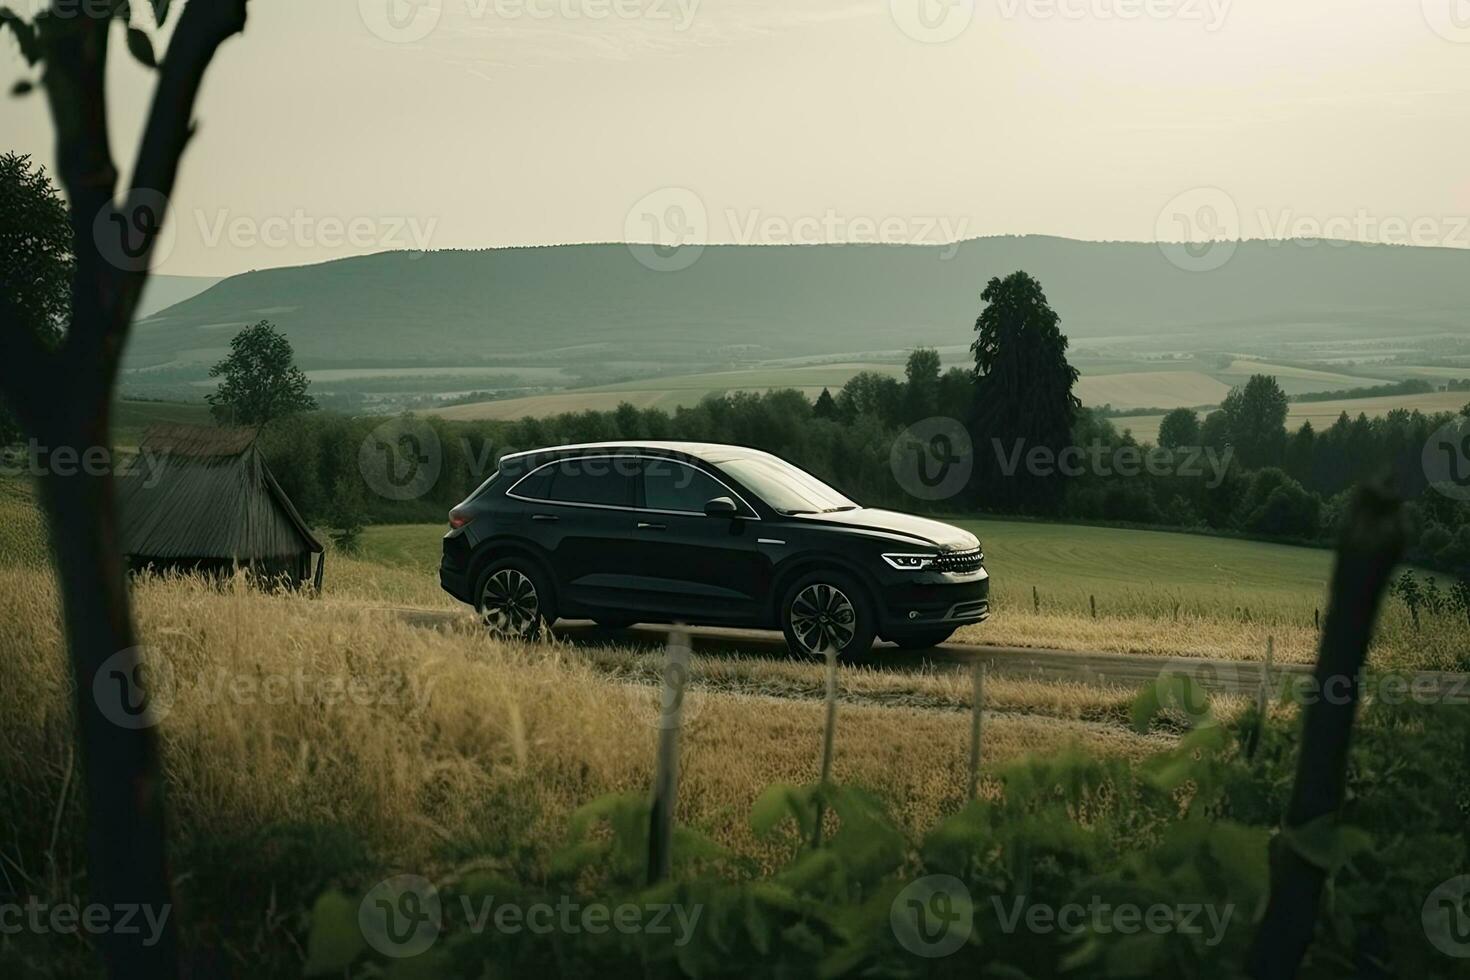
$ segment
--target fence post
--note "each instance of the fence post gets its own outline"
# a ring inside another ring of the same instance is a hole
[[[816,817],[812,843],[813,849],[818,848],[822,845],[825,810],[825,795],[829,786],[833,759],[837,702],[837,649],[831,646],[825,651],[826,663],[826,715],[820,777],[816,807]]]
[[[1033,584],[1033,613],[1039,615],[1040,608],[1039,597],[1039,593],[1037,587]]]
[[[1090,601],[1091,615],[1094,620],[1097,618],[1097,612],[1095,595],[1090,595],[1089,597]]]
[[[688,632],[680,626],[669,630],[666,646],[666,655],[662,676],[660,711],[658,725],[660,731],[650,819],[648,878],[650,884],[667,879],[672,871],[672,840],[678,776],[679,738],[682,721],[682,706],[687,683],[690,652]]]
[[[974,802],[978,793],[979,770],[981,750],[982,718],[984,695],[985,664],[977,660],[972,665],[972,717],[969,766],[969,800]]]
[[[1257,706],[1258,714],[1263,727],[1268,698],[1268,692],[1271,685],[1271,676],[1273,664],[1274,648],[1274,636],[1268,635],[1267,640],[1265,662],[1263,667],[1261,681],[1257,696]]]

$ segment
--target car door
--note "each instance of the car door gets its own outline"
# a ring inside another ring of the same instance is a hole
[[[752,623],[758,618],[771,583],[771,564],[758,546],[758,516],[734,491],[702,468],[667,458],[644,457],[640,469],[636,556],[642,592],[671,618],[686,617],[693,622]],[[706,517],[703,510],[707,500],[723,496],[736,500],[739,517]]]
[[[587,615],[597,609],[618,608],[626,603],[629,586],[626,575],[628,550],[634,542],[634,507],[638,472],[636,459],[629,456],[587,456],[562,459],[537,472],[536,500],[526,501],[528,520],[536,526],[535,537],[550,553],[561,596],[563,615]]]

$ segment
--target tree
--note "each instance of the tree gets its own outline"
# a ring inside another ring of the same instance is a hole
[[[216,392],[207,397],[213,414],[220,423],[264,426],[273,420],[316,408],[315,402],[307,392],[309,381],[301,370],[295,366],[293,350],[288,339],[267,319],[240,331],[231,341],[231,354],[210,369],[210,377],[224,377]]]
[[[6,152],[0,159],[0,291],[7,295],[17,322],[7,327],[29,332],[47,350],[54,351],[60,344],[68,312],[74,263],[71,251],[71,232],[66,206],[42,167],[32,168],[30,157]],[[8,444],[21,436],[19,423],[0,405],[0,444]]]
[[[815,417],[826,420],[836,420],[839,414],[836,402],[828,388],[824,387],[813,407],[813,413]]]
[[[1245,385],[1232,388],[1222,403],[1220,411],[1224,414],[1231,444],[1235,447],[1241,463],[1248,467],[1275,465],[1281,461],[1285,445],[1285,425],[1288,409],[1288,399],[1273,376],[1253,375]]]
[[[937,351],[932,348],[917,348],[909,355],[906,365],[906,384],[904,393],[903,412],[905,424],[911,424],[933,416],[938,412],[940,388],[941,362]]]
[[[203,77],[221,43],[245,28],[245,0],[187,0],[176,20],[164,59],[156,61],[149,34],[129,24],[126,47],[139,62],[156,70],[156,84],[123,200],[118,204],[118,173],[110,148],[106,84],[114,17],[131,20],[130,4],[105,2],[83,15],[60,16],[44,10],[29,21],[7,9],[0,18],[0,29],[12,32],[28,65],[38,65],[56,136],[57,177],[67,199],[73,270],[66,323],[60,345],[53,348],[28,328],[15,296],[0,290],[0,389],[23,430],[54,451],[64,450],[74,458],[111,454],[110,422],[116,376],[185,146],[194,132],[193,109]],[[174,908],[165,858],[164,795],[153,728],[114,726],[92,684],[101,673],[133,682],[132,695],[145,693],[137,671],[141,661],[128,601],[111,466],[49,467],[38,483],[48,523],[72,671],[75,709],[85,781],[89,889],[107,907]],[[169,916],[155,943],[139,934],[110,929],[97,939],[112,976],[167,977],[179,975],[176,917]],[[162,27],[171,7],[165,0],[149,0],[156,22]],[[22,95],[36,86],[24,79],[11,90]]]
[[[1003,279],[992,278],[980,297],[986,306],[975,322],[976,338],[971,347],[975,362],[975,413],[973,426],[978,484],[983,502],[1003,507],[1052,511],[1059,503],[1063,489],[1059,470],[1032,473],[1025,464],[1026,456],[1039,446],[1056,454],[1068,444],[1080,402],[1071,392],[1079,374],[1066,360],[1068,341],[1059,328],[1059,317],[1048,304],[1040,282],[1020,270]]]
[[[1160,423],[1158,434],[1158,445],[1163,448],[1197,447],[1201,445],[1201,427],[1199,418],[1196,412],[1187,408],[1176,408],[1165,415]]]

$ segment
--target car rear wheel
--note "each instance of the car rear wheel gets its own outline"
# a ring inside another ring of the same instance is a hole
[[[896,645],[905,650],[916,650],[925,649],[937,646],[950,638],[955,630],[951,628],[940,628],[927,631],[897,636],[890,638]]]
[[[543,622],[551,622],[555,618],[552,593],[541,572],[533,563],[522,558],[512,557],[495,562],[482,574],[476,594],[476,607],[487,630],[492,636],[509,640],[530,641],[538,636]]]
[[[810,656],[824,656],[830,648],[840,656],[860,655],[870,649],[875,637],[875,616],[866,592],[851,576],[835,571],[820,571],[803,576],[788,589],[781,607],[781,625],[789,646],[795,652]]]

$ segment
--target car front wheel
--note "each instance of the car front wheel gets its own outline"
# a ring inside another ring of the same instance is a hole
[[[789,646],[795,652],[811,656],[824,656],[831,649],[839,655],[859,655],[870,649],[875,637],[875,616],[864,588],[849,575],[834,571],[820,571],[803,576],[786,591],[781,610],[781,625]]]
[[[543,623],[554,620],[551,591],[538,568],[529,561],[518,558],[507,558],[492,564],[481,576],[476,605],[482,621],[492,636],[509,640],[531,641],[537,637]]]

